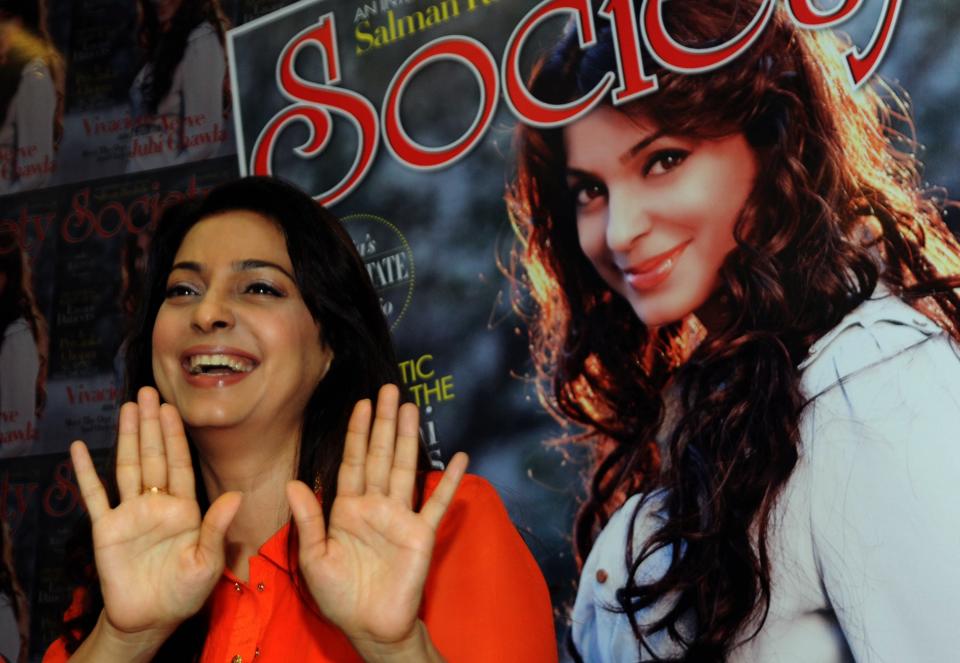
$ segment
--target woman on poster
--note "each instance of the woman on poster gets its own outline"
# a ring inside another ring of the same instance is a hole
[[[645,54],[644,67],[659,77],[659,91],[622,106],[603,105],[561,130],[518,129],[518,174],[509,197],[519,236],[518,281],[532,299],[531,340],[545,401],[560,418],[585,427],[597,454],[589,495],[577,518],[575,540],[583,565],[571,628],[573,656],[586,661],[943,661],[955,658],[956,595],[960,592],[960,489],[960,350],[960,249],[935,202],[922,195],[913,143],[895,130],[910,122],[905,108],[890,91],[850,90],[839,40],[826,31],[799,30],[781,7],[756,42],[732,63],[699,76],[662,70]],[[608,22],[598,19],[598,44],[582,51],[573,32],[538,64],[530,86],[533,96],[557,105],[579,99],[618,65]],[[687,47],[704,48],[728,41],[758,12],[756,0],[663,4],[668,33]]]
[[[104,491],[82,442],[70,448],[77,478],[92,521],[91,553],[97,574],[75,600],[64,636],[49,649],[44,661],[257,661],[457,661],[556,661],[556,649],[549,595],[543,578],[492,487],[478,477],[464,476],[466,457],[455,454],[445,473],[429,472],[414,404],[400,405],[399,369],[377,297],[351,240],[337,219],[304,194],[272,179],[251,178],[216,187],[204,200],[188,202],[165,212],[150,248],[143,305],[126,353],[129,401],[121,408],[112,480]]]
[[[48,336],[46,320],[39,310],[33,288],[29,257],[20,245],[16,234],[6,230],[0,230],[0,459],[28,454],[38,434],[37,423],[45,406],[48,350]]]
[[[63,131],[65,80],[63,59],[52,42],[46,26],[46,0],[0,0],[0,195],[44,187],[49,182],[56,169],[55,156]]]
[[[26,663],[29,646],[29,606],[25,595],[18,581],[14,561],[12,536],[4,515],[0,512],[0,663]]]
[[[187,1],[183,0],[139,0],[140,41],[145,60],[131,87],[130,94],[134,126],[127,171],[135,172],[177,165],[214,156],[227,141],[225,113],[229,103],[224,42],[228,23],[218,0]]]

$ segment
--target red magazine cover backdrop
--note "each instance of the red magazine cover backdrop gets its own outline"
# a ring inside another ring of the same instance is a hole
[[[7,120],[20,102],[53,98],[51,109],[31,106],[46,122],[30,134],[8,126],[9,146],[0,131],[0,159],[6,183],[0,193],[0,264],[24,274],[39,326],[21,320],[6,331],[19,339],[16,356],[4,358],[0,446],[0,513],[11,528],[14,569],[30,605],[29,660],[36,660],[55,635],[69,589],[64,578],[64,545],[77,518],[85,517],[65,449],[72,439],[82,438],[104,458],[113,436],[123,332],[135,300],[144,251],[163,206],[257,168],[256,156],[269,160],[272,171],[318,196],[328,196],[364,258],[398,345],[404,379],[422,411],[424,438],[439,463],[459,449],[471,453],[473,470],[495,484],[544,571],[554,595],[560,630],[577,580],[570,535],[574,510],[583,493],[582,456],[546,445],[565,433],[537,403],[524,325],[511,311],[509,284],[500,267],[513,241],[503,198],[511,170],[511,133],[517,119],[502,94],[507,42],[536,3],[495,0],[277,2],[264,0],[223,0],[218,17],[192,25],[171,89],[160,95],[143,87],[143,71],[151,65],[143,8],[150,4],[116,0],[80,0],[45,7],[40,37],[48,48],[38,72],[48,80],[28,95],[20,69],[0,80],[0,100],[7,99]],[[951,33],[960,9],[948,0],[920,0],[904,4],[879,73],[910,92],[929,186],[957,193],[960,181],[951,163],[960,144],[960,127],[955,119],[958,47]],[[330,142],[305,157],[296,150],[315,137],[300,120],[282,124],[282,114],[295,107],[345,108],[345,99],[364,112],[330,112]],[[326,60],[315,46],[301,49],[290,73],[277,68],[295,36],[321,27],[324,15],[336,33],[337,62]],[[400,67],[424,46],[447,37],[462,43],[461,57],[437,58],[399,81]],[[518,64],[523,73],[563,27],[564,15],[545,20],[525,41]],[[869,0],[843,28],[861,46],[869,42],[885,3]],[[358,116],[393,134],[393,145],[384,135],[358,132]],[[497,77],[493,88],[463,63],[482,56],[478,71]],[[265,129],[278,129],[266,144]]]

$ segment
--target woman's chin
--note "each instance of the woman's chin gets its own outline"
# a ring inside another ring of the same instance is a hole
[[[685,289],[674,284],[667,284],[657,292],[643,294],[632,292],[628,299],[630,304],[638,318],[644,325],[650,328],[660,327],[679,322],[698,310],[710,296],[710,288]]]
[[[633,308],[637,316],[643,324],[649,328],[662,327],[682,320],[693,311],[693,307],[683,306],[676,302],[646,302],[634,303]]]
[[[241,413],[225,409],[211,408],[189,408],[180,412],[187,432],[234,428],[243,424],[246,419]]]

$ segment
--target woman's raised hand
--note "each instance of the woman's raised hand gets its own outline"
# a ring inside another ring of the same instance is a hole
[[[425,661],[428,654],[436,655],[418,615],[437,528],[466,470],[467,456],[459,452],[451,460],[439,484],[418,513],[413,510],[419,439],[419,414],[416,406],[409,403],[398,408],[399,392],[394,385],[385,385],[379,393],[375,418],[371,426],[371,404],[368,399],[357,403],[349,423],[337,489],[328,525],[312,489],[298,481],[288,483],[287,494],[300,536],[299,564],[312,595],[321,611],[347,635],[363,657],[369,660],[408,654]]]
[[[224,569],[224,536],[242,500],[239,493],[224,493],[212,504],[202,520],[195,493],[194,473],[182,421],[173,405],[161,405],[155,388],[142,388],[137,403],[125,403],[120,410],[116,476],[120,503],[112,509],[86,447],[81,441],[71,445],[71,454],[80,489],[91,518],[95,559],[104,601],[103,618],[118,636],[160,644],[178,625],[201,608]]]

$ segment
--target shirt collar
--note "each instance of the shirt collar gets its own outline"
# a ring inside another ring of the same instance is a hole
[[[861,304],[846,315],[839,324],[826,333],[810,346],[807,356],[798,366],[799,370],[807,369],[841,334],[854,327],[869,329],[878,323],[886,322],[912,328],[927,336],[940,331],[936,324],[892,293],[890,288],[879,282],[872,295]],[[888,356],[901,351],[903,347],[891,347]]]

